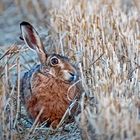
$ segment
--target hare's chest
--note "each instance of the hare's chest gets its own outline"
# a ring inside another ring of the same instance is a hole
[[[76,93],[75,90],[76,92],[76,87],[74,86],[72,86],[61,81],[50,76],[47,76],[49,77],[43,75],[39,73],[38,73],[34,75],[33,75],[31,84],[32,90],[32,94],[39,97],[39,96],[43,96],[43,97],[48,99],[46,100],[56,100],[54,101],[58,100],[58,102],[63,102],[61,103],[65,102],[69,103],[69,101],[73,99]]]
[[[41,121],[43,121],[48,118],[52,120],[52,121],[56,119],[54,118],[61,118],[68,107],[73,97],[74,99],[75,92],[75,88],[70,88],[70,86],[63,83],[51,77],[46,77],[39,74],[33,76],[31,80],[32,80],[31,84],[32,88],[32,94],[31,98],[28,99],[27,104],[27,111],[28,109],[30,113],[33,118],[37,118],[36,117],[40,110],[44,109],[42,114],[41,117],[42,118]]]
[[[35,119],[40,113],[41,110],[42,112],[42,113],[39,119],[40,122],[42,122],[46,120],[48,120],[52,123],[58,123],[64,114],[70,104],[71,100],[76,96],[76,87],[65,83],[53,78],[54,77],[47,77],[41,74],[37,73],[37,74],[32,75],[31,82],[31,86],[32,92],[30,98],[29,97],[26,101],[26,106],[29,113],[31,117]]]

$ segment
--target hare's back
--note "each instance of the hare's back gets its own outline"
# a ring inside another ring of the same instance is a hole
[[[25,100],[31,97],[32,93],[31,86],[31,78],[34,73],[39,70],[40,66],[41,65],[38,65],[34,67],[30,70],[25,73],[21,79],[21,86],[20,84],[21,88],[20,87],[21,91],[21,99],[24,104],[25,102]]]

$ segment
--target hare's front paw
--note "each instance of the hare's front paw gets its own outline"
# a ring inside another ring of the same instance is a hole
[[[58,120],[54,120],[51,124],[50,127],[53,127],[51,128],[56,129],[58,125],[60,120],[56,119]]]

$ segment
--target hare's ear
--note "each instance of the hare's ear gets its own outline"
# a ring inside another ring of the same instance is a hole
[[[20,25],[21,33],[22,33],[22,37],[27,46],[33,50],[35,50],[37,53],[41,62],[41,63],[45,63],[45,62],[47,58],[47,54],[45,53],[45,49],[41,40],[37,32],[31,24],[27,22],[23,21]]]

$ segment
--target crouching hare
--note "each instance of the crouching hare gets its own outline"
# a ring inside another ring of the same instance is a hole
[[[28,47],[36,52],[38,56],[40,61],[40,65],[38,65],[34,68],[25,73],[21,80],[21,91],[23,103],[24,103],[28,113],[31,118],[35,120],[38,116],[38,122],[42,123],[42,122],[46,121],[48,125],[54,127],[52,128],[56,128],[66,111],[70,105],[72,100],[77,99],[79,99],[81,94],[83,90],[80,82],[79,81],[79,75],[78,68],[70,63],[70,60],[66,57],[62,56],[58,54],[49,54],[45,52],[45,49],[41,40],[37,32],[31,24],[27,22],[23,21],[20,25],[23,40]],[[73,108],[71,109],[70,118],[76,112],[78,108],[78,104],[75,104]]]

